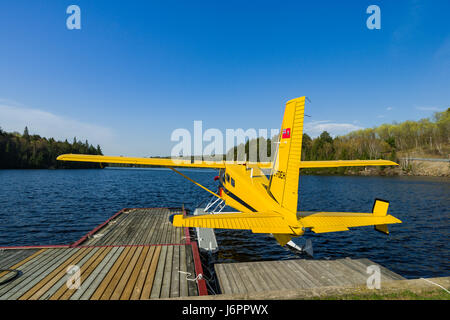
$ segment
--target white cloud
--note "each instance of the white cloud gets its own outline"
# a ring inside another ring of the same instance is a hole
[[[7,104],[7,100],[0,100],[0,126],[4,131],[11,132],[16,131],[22,133],[25,127],[28,127],[30,134],[36,134],[48,138],[52,137],[58,140],[68,139],[71,143],[74,136],[80,141],[88,140],[90,144],[94,145],[99,144],[103,147],[113,142],[114,134],[110,128],[82,122],[61,116],[45,111],[24,107],[16,103],[12,104]]]
[[[388,111],[390,111],[394,108],[390,107],[387,107],[386,110]]]
[[[320,135],[323,131],[327,131],[329,133],[333,136],[344,135],[352,131],[363,129],[362,127],[353,124],[345,123],[335,123],[328,120],[322,121],[315,121],[304,124],[304,132],[313,137]]]

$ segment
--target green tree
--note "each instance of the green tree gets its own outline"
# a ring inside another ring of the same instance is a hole
[[[29,134],[29,131],[27,127],[27,125],[24,129],[23,136],[28,142],[30,138]]]

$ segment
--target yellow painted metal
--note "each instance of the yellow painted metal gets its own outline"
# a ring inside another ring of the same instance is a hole
[[[219,169],[225,167],[225,162],[203,161],[195,161],[176,159],[154,158],[141,158],[129,157],[107,156],[92,155],[76,154],[64,154],[57,157],[57,160],[64,161],[90,162],[105,163],[128,164],[171,167],[179,167],[202,168],[215,168]]]
[[[389,202],[383,200],[377,199],[376,198],[373,209],[373,215],[376,216],[386,216],[387,214],[388,209],[389,205]]]
[[[300,168],[321,168],[336,167],[359,166],[380,166],[395,165],[399,165],[393,161],[383,160],[344,160],[322,161],[300,161]]]
[[[390,215],[378,216],[374,214],[368,213],[332,212],[318,212],[299,219],[300,222],[304,228],[311,228],[312,231],[318,233],[340,231],[348,230],[348,228],[353,227],[390,224],[401,223],[400,220]]]
[[[227,164],[231,165],[235,164],[248,166],[255,165],[262,169],[270,169],[275,165],[271,162],[258,163],[244,162],[225,162],[227,161],[217,162],[210,161],[192,162],[189,160],[169,159],[161,158],[142,158],[130,157],[108,156],[77,154],[64,154],[57,157],[57,160],[62,161],[90,162],[103,163],[130,164],[155,166],[174,167],[207,168],[212,168],[219,169],[224,168]],[[301,168],[319,168],[332,167],[355,166],[371,166],[394,165],[398,165],[397,163],[386,160],[335,160],[331,161],[300,161],[298,166]]]
[[[175,215],[173,218],[173,225],[179,227],[203,227],[223,229],[244,229],[251,230],[255,233],[275,233],[288,234],[293,232],[281,215],[274,212],[265,212],[243,213],[237,212],[239,213],[213,214],[209,214],[196,216],[186,217],[182,215]]]
[[[375,225],[375,230],[385,234],[389,234],[389,232],[387,224],[383,224],[381,225]]]
[[[281,246],[285,246],[292,238],[290,235],[284,234],[273,234],[274,237]]]
[[[290,212],[291,219],[295,220],[296,216],[298,200],[298,191],[299,173],[301,154],[303,130],[303,125],[305,102],[305,96],[288,101],[286,105],[284,116],[278,142],[278,149],[275,157],[273,169],[269,186],[270,193],[281,206]]]
[[[339,167],[362,166],[386,166],[399,165],[392,161],[379,159],[381,160],[340,160],[318,161],[300,161],[299,166],[300,169],[305,168],[322,168]],[[264,169],[270,169],[274,166],[272,162],[265,162],[263,163],[258,163],[259,168]]]
[[[292,237],[303,235],[306,229],[310,229],[315,233],[344,231],[352,227],[374,225],[376,230],[387,233],[387,224],[402,223],[396,218],[387,214],[388,203],[381,200],[376,201],[372,213],[317,212],[304,216],[297,216],[299,169],[304,168],[315,168],[353,166],[398,165],[392,161],[382,160],[344,160],[322,161],[300,161],[302,144],[305,97],[300,97],[287,102],[283,119],[275,161],[271,163],[193,161],[178,159],[117,157],[90,155],[67,154],[59,156],[57,160],[146,165],[168,167],[211,194],[224,200],[227,205],[241,212],[230,214],[222,214],[185,217],[178,215],[174,216],[173,222],[174,226],[232,229],[244,229],[251,230],[256,233],[271,233],[281,245],[285,245]],[[207,168],[221,169],[220,179],[222,192],[217,194],[173,168],[176,167]],[[270,181],[265,175],[261,169],[272,169]]]
[[[372,212],[373,210],[373,215],[376,216],[386,216],[387,214],[388,209],[389,205],[389,202],[383,200],[377,199],[376,198]],[[380,225],[375,225],[375,230],[385,234],[389,234],[389,230],[387,224],[378,224]]]

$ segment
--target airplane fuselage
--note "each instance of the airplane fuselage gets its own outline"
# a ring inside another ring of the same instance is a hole
[[[278,213],[283,216],[288,223],[293,229],[293,234],[298,235],[304,233],[299,225],[298,221],[293,214],[279,204],[270,193],[269,188],[269,180],[261,169],[255,165],[230,164],[220,171],[219,180],[219,194],[226,204],[238,211],[248,213],[273,211]]]

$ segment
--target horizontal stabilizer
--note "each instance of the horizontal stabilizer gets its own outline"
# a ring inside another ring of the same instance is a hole
[[[213,214],[194,216],[175,215],[171,217],[172,224],[177,227],[194,227],[205,228],[228,229],[237,229],[250,230],[254,233],[269,233],[292,234],[293,232],[282,216],[274,212],[266,212],[244,213],[239,212],[235,213]]]
[[[358,213],[336,212],[319,212],[310,214],[299,219],[300,222],[304,228],[311,228],[312,232],[319,233],[346,231],[352,227],[370,226],[372,225],[377,226],[381,229],[383,225],[398,223],[402,223],[400,220],[390,215],[379,216],[369,213]]]

